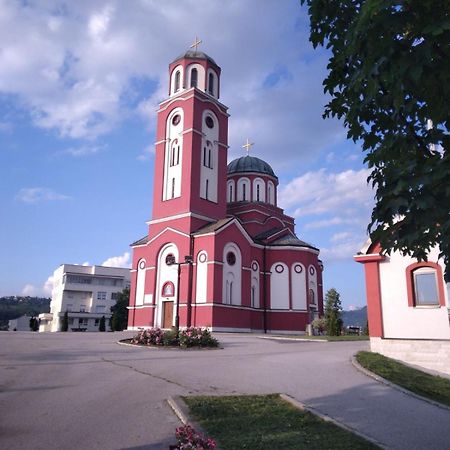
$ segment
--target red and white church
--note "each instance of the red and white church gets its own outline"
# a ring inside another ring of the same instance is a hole
[[[248,154],[227,164],[228,118],[227,107],[219,101],[221,69],[213,59],[195,47],[174,60],[169,67],[169,97],[160,104],[157,117],[154,180],[153,209],[147,235],[131,245],[133,249],[128,329],[132,330],[144,327],[201,326],[216,331],[260,331],[287,333],[302,333],[313,319],[323,314],[322,265],[317,248],[297,238],[294,231],[294,219],[286,215],[277,203],[278,179],[269,164]]]

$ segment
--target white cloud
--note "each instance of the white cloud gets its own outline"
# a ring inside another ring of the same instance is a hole
[[[138,155],[137,159],[141,161],[147,161],[151,159],[155,153],[155,149],[153,144],[151,144],[144,148],[140,155]]]
[[[36,203],[48,201],[65,200],[70,198],[66,195],[60,194],[48,188],[40,187],[36,187],[34,188],[21,188],[16,197],[17,200],[27,203]]]
[[[54,276],[52,275],[50,276],[49,276],[45,283],[44,283],[42,291],[45,296],[50,297],[52,294],[53,285],[54,281]]]
[[[109,131],[123,119],[134,113],[143,115],[150,129],[154,130],[155,110],[159,101],[167,97],[168,65],[173,58],[189,48],[194,29],[204,42],[201,49],[214,57],[222,68],[221,101],[230,106],[230,154],[234,157],[243,155],[241,145],[247,136],[257,143],[252,152],[257,156],[273,160],[272,154],[277,151],[284,156],[274,161],[275,168],[289,168],[293,161],[313,157],[317,152],[343,139],[345,132],[337,121],[321,119],[322,109],[326,102],[321,81],[325,75],[327,58],[322,50],[314,51],[308,41],[308,20],[304,9],[296,2],[285,3],[282,8],[277,0],[268,0],[262,9],[258,0],[221,2],[208,0],[195,0],[155,2],[110,2],[103,0],[87,2],[71,2],[65,4],[63,13],[58,13],[44,2],[2,4],[0,16],[0,37],[2,44],[0,59],[0,92],[14,95],[26,111],[30,111],[35,126],[57,130],[62,136],[93,139]],[[129,93],[136,79],[154,82],[147,92],[141,90],[130,105]],[[168,38],[167,30],[176,30],[176,37]],[[258,11],[258,20],[253,20],[256,7]],[[209,26],[214,20],[216,27]]]
[[[10,122],[0,122],[0,132],[4,133],[8,133],[12,131],[13,129],[13,124]]]
[[[334,214],[341,218],[343,214],[352,217],[357,217],[362,211],[366,213],[373,205],[373,192],[366,182],[369,173],[368,169],[354,170],[348,170],[338,173],[331,173],[324,169],[307,173],[290,181],[279,193],[279,203],[291,211],[297,217],[325,214]]]
[[[333,243],[330,247],[322,248],[320,254],[321,259],[326,263],[334,261],[345,260],[352,260],[353,257],[357,252],[363,245],[366,239],[365,233],[358,232],[353,233],[348,233],[348,238],[336,243]]]
[[[58,153],[64,154],[68,154],[75,157],[79,157],[91,155],[97,153],[102,150],[103,150],[104,147],[99,145],[81,145],[83,146],[75,147],[71,147],[61,151],[61,152]]]
[[[22,290],[21,294],[24,296],[36,296],[38,291],[38,290],[34,285],[30,284],[26,284]]]
[[[102,266],[113,267],[131,267],[130,254],[129,252],[125,252],[123,255],[119,256],[114,256],[107,259],[101,264]]]

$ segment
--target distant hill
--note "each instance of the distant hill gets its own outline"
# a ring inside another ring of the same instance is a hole
[[[362,307],[362,308],[350,311],[342,311],[342,318],[345,326],[359,326],[364,328],[367,323],[367,306]]]
[[[14,319],[23,315],[36,316],[42,313],[50,311],[50,298],[22,296],[11,296],[7,297],[0,297],[0,329],[7,329],[8,321]]]

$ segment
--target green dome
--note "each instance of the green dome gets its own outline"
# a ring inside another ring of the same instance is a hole
[[[247,155],[236,159],[229,163],[227,169],[227,174],[242,173],[248,172],[259,173],[271,176],[277,178],[273,170],[270,165],[266,162],[256,157]]]

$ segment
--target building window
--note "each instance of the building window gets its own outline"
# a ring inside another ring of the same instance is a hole
[[[94,324],[95,326],[99,326],[99,320],[101,319],[95,319],[95,323]]]
[[[258,183],[257,188],[257,200],[259,203],[260,199],[260,186]]]
[[[171,281],[164,283],[162,290],[162,296],[167,297],[173,297],[175,294],[174,285]]]
[[[207,167],[206,166],[206,147],[204,147],[203,150],[203,166]]]
[[[242,187],[243,187],[243,192],[242,190],[243,194],[242,199],[244,201],[246,201],[246,184],[244,183]]]
[[[171,193],[171,198],[174,198],[175,196],[175,178],[172,178]]]
[[[97,305],[96,308],[96,313],[104,313],[105,311],[105,305]]]
[[[84,304],[80,305],[80,312],[86,312],[86,305],[82,305]]]
[[[79,326],[87,326],[88,324],[88,318],[80,318],[79,321]]]
[[[196,68],[193,68],[191,72],[191,82],[190,86],[193,87],[197,87],[198,79],[198,72]]]
[[[106,300],[106,294],[108,293],[100,291],[98,292],[97,293],[97,300]]]
[[[116,292],[112,292],[114,293],[111,293],[111,300],[117,300],[118,298],[118,294],[120,293]]]
[[[209,180],[206,180],[205,193],[205,199],[209,200],[208,199],[209,183]]]
[[[212,155],[210,147],[208,150],[208,167],[211,168],[212,168],[212,157],[211,157]]]
[[[208,90],[209,94],[213,95],[214,93],[214,77],[212,73],[209,73],[208,82]]]
[[[232,251],[228,252],[226,258],[228,265],[233,266],[236,262],[236,256]]]
[[[180,73],[178,70],[175,75],[174,91],[177,92],[179,91],[180,87]]]
[[[73,304],[67,304],[66,309],[66,311],[71,312],[73,309]]]
[[[439,305],[438,289],[437,288],[436,271],[431,268],[425,267],[417,269],[413,273],[414,285],[415,305]]]

